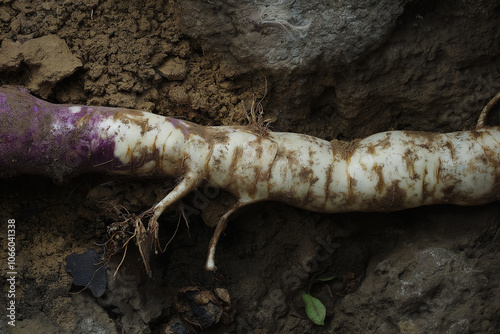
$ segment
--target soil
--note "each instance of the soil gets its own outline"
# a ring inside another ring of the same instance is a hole
[[[90,290],[72,284],[72,277],[65,267],[67,255],[102,249],[108,238],[107,227],[131,214],[145,211],[166,195],[177,180],[143,180],[86,174],[59,185],[46,178],[26,175],[0,180],[1,268],[7,268],[7,221],[15,218],[16,326],[9,326],[7,316],[0,317],[0,332],[25,333],[312,333],[495,333],[500,327],[500,232],[500,203],[472,207],[434,206],[394,212],[329,214],[313,213],[270,201],[241,210],[233,217],[219,244],[216,258],[218,269],[214,274],[203,269],[214,218],[221,215],[233,199],[226,193],[202,187],[183,200],[190,225],[179,222],[179,207],[174,207],[160,218],[160,241],[163,246],[172,238],[165,252],[151,256],[152,278],[147,275],[138,249],[132,244],[122,253],[107,259],[107,289],[101,297],[94,297]],[[261,101],[265,118],[272,118],[271,130],[305,133],[329,140],[354,140],[377,132],[394,129],[440,132],[472,129],[483,106],[500,90],[500,6],[497,1],[319,1],[317,6],[305,1],[236,2],[230,1],[118,0],[54,1],[7,0],[0,3],[0,83],[27,86],[34,94],[56,103],[120,106],[173,116],[205,125],[244,125],[251,101]],[[309,292],[326,306],[325,326],[317,326],[308,319],[300,295],[315,275],[337,278],[314,284]],[[186,315],[185,295],[202,290],[208,315],[219,315],[203,326]],[[270,8],[290,11],[277,14],[286,24],[264,24],[254,15]],[[340,13],[348,28],[337,35],[327,13]],[[8,305],[6,278],[2,278],[1,309]],[[221,295],[221,288],[228,289],[230,308]],[[489,123],[499,124],[494,112]],[[312,24],[309,32],[302,34],[305,25]],[[302,27],[298,34],[289,26]]]

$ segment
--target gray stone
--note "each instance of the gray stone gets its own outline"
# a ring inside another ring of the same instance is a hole
[[[335,1],[327,0],[319,1],[291,0],[253,1],[210,1],[189,0],[180,2],[181,9],[180,13],[184,26],[184,33],[202,40],[210,48],[214,48],[239,62],[252,64],[255,68],[278,70],[295,70],[316,68],[320,66],[337,67],[351,63],[383,43],[395,25],[398,17],[403,11],[406,0]]]
[[[488,283],[488,279],[481,271],[474,268],[474,260],[466,258],[464,254],[437,247],[430,247],[412,252],[398,252],[379,263],[372,274],[366,278],[363,284],[356,293],[345,298],[342,303],[342,309],[347,312],[356,310],[363,314],[365,311],[386,314],[380,320],[379,325],[383,323],[385,328],[397,328],[400,333],[469,333],[470,325],[475,320],[476,314],[470,310],[478,308],[474,301],[482,300],[481,293]],[[467,307],[463,307],[463,303],[471,303]]]

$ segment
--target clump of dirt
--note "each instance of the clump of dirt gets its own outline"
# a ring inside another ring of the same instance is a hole
[[[14,42],[7,40],[3,40],[0,55],[0,71],[5,72],[18,69],[22,63],[27,67],[26,72],[27,78],[22,79],[25,83],[26,87],[43,98],[47,98],[56,84],[65,78],[74,73],[76,69],[82,66],[81,61],[73,55],[63,40],[55,35],[48,35],[42,37],[29,40],[22,44],[18,41]],[[58,67],[53,65],[58,63]]]
[[[182,201],[190,225],[179,219],[180,207],[174,207],[160,218],[160,244],[169,248],[151,257],[152,279],[147,276],[138,249],[131,243],[126,252],[109,259],[108,286],[104,296],[96,298],[88,291],[72,285],[64,260],[68,254],[106,247],[108,226],[130,214],[144,212],[166,195],[177,180],[136,180],[88,174],[60,185],[42,177],[25,176],[2,180],[0,196],[0,227],[9,219],[16,219],[16,333],[49,332],[161,333],[182,317],[173,305],[180,290],[192,285],[208,291],[226,288],[231,298],[231,321],[221,322],[205,331],[211,333],[318,333],[322,332],[355,333],[370,331],[384,333],[450,332],[455,333],[490,333],[499,327],[498,233],[500,216],[498,203],[477,207],[441,206],[386,213],[315,214],[277,203],[262,203],[236,213],[217,249],[218,272],[210,273],[203,269],[212,230],[202,220],[213,221],[233,199],[225,192],[210,192],[202,187]],[[363,1],[317,2],[272,1],[259,4],[259,21],[268,20],[269,7],[286,6],[285,28],[251,21],[253,4],[224,1],[75,1],[68,3],[50,0],[39,3],[21,0],[0,4],[0,83],[28,86],[52,102],[139,108],[208,125],[245,124],[245,107],[261,99],[266,118],[275,118],[270,130],[301,132],[327,139],[355,139],[383,130],[453,131],[473,128],[482,107],[500,88],[500,25],[500,7],[496,1]],[[314,326],[305,313],[299,293],[318,271],[338,279],[314,285],[310,293],[327,305],[326,327]],[[343,13],[348,34],[324,35],[313,24],[305,36],[292,36],[286,26],[302,27],[311,16],[327,22],[330,12],[336,17]],[[293,52],[273,64],[258,57],[273,49],[274,57],[288,48],[306,43],[315,50],[303,64]],[[342,37],[346,54],[320,55],[334,46],[325,42]],[[365,40],[366,22],[376,22],[378,27]],[[375,7],[388,9],[380,21],[374,21]],[[0,249],[0,261],[7,264],[7,253]],[[219,21],[225,34],[214,35]],[[11,330],[2,317],[0,330]],[[6,295],[0,296],[0,305],[7,305]],[[321,13],[314,6],[329,7]],[[58,43],[40,43],[48,38]]]

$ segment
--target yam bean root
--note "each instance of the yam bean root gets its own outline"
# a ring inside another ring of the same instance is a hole
[[[499,193],[500,171],[500,126],[485,126],[486,114],[500,98],[500,93],[485,107],[474,130],[448,133],[393,131],[378,133],[363,139],[350,142],[334,140],[328,141],[302,134],[267,131],[256,131],[252,126],[202,126],[185,121],[143,111],[118,108],[52,104],[34,97],[24,88],[5,86],[0,88],[0,176],[6,177],[24,173],[44,175],[60,181],[86,172],[99,172],[128,175],[139,177],[169,177],[181,180],[168,195],[146,212],[127,222],[135,227],[133,237],[139,240],[148,273],[147,258],[158,236],[158,217],[168,208],[205,182],[229,192],[236,198],[236,202],[219,220],[209,246],[206,269],[215,270],[215,257],[216,245],[232,213],[244,206],[266,200],[278,201],[307,210],[330,213],[356,211],[392,211],[434,204],[480,205],[497,200]],[[147,229],[143,225],[143,220],[148,220]]]

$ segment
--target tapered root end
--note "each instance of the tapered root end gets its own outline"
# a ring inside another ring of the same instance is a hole
[[[205,265],[205,269],[208,271],[212,271],[212,272],[216,271],[217,267],[215,265],[215,249],[216,249],[215,245],[211,245],[209,249],[209,254],[208,252],[207,260]]]
[[[214,271],[218,268],[215,265],[215,253],[217,244],[222,233],[225,229],[227,225],[227,221],[230,215],[239,208],[243,206],[243,203],[238,202],[221,217],[215,229],[214,234],[210,240],[208,253],[207,260],[205,265],[205,269],[209,271]]]
[[[217,269],[215,265],[215,253],[218,241],[227,224],[227,217],[230,216],[226,213],[221,219],[218,224],[210,241],[209,246],[207,260],[205,265],[205,269],[209,271],[214,271]]]

